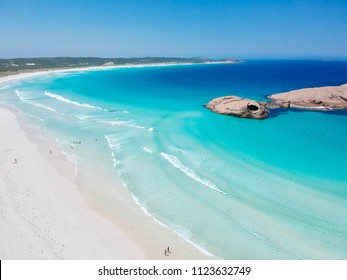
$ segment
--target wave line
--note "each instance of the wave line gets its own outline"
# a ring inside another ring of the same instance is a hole
[[[63,102],[72,104],[76,106],[88,108],[93,109],[104,110],[103,108],[91,105],[87,103],[80,103],[76,101],[73,101],[69,99],[59,95],[51,93],[50,92],[46,90],[44,93],[45,95]]]
[[[42,105],[43,104],[37,103],[30,101],[32,99],[25,98],[22,96],[21,96],[19,91],[17,90],[15,90],[15,92],[17,96],[20,100],[20,101],[37,107],[52,111],[53,112],[57,112],[56,110],[50,107]]]
[[[204,185],[213,190],[223,194],[226,195],[228,194],[220,190],[215,184],[210,181],[206,179],[201,177],[195,173],[195,171],[184,165],[178,158],[173,155],[168,154],[161,152],[160,154],[175,167],[177,168],[196,181]]]

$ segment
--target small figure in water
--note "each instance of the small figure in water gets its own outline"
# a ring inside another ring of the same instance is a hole
[[[52,150],[50,150],[50,154],[52,155]]]
[[[15,158],[13,163],[16,164],[18,162],[16,158]]]

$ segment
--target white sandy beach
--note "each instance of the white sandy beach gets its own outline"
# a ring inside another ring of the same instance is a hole
[[[144,252],[111,223],[90,208],[80,195],[75,184],[67,178],[63,177],[38,151],[36,146],[28,140],[18,123],[14,114],[6,109],[0,108],[0,125],[1,129],[0,140],[0,168],[1,172],[0,183],[0,195],[1,199],[0,210],[0,259],[99,259],[110,258],[115,259],[122,258],[141,259],[145,257]]]
[[[167,259],[163,252],[168,245],[173,253],[168,258],[175,259],[201,259],[210,258],[167,228],[157,223],[152,217],[145,215],[133,200],[131,194],[124,187],[118,186],[118,199],[111,203],[115,206],[106,207],[93,198],[87,197],[80,191],[75,179],[75,167],[62,153],[60,149],[44,139],[38,140],[27,131],[31,124],[24,124],[22,118],[18,112],[4,107],[0,107],[0,215],[0,259]],[[4,77],[0,79],[0,85],[13,80],[47,74],[53,71],[41,71]],[[82,69],[70,69],[68,70],[57,70],[53,72],[73,71]],[[96,70],[105,68],[95,67]]]
[[[0,85],[14,80],[24,79],[33,77],[41,75],[46,75],[50,73],[62,73],[66,72],[87,71],[95,71],[111,69],[124,68],[133,68],[156,67],[170,66],[187,65],[193,65],[193,63],[159,63],[157,64],[141,64],[131,65],[131,64],[107,66],[95,66],[75,68],[63,69],[56,69],[38,70],[34,70],[30,72],[19,73],[7,76],[0,77]],[[206,63],[204,64],[220,64],[223,62]]]
[[[35,70],[31,72],[27,72],[14,74],[8,76],[0,77],[0,85],[14,80],[24,79],[34,77],[40,75],[46,75],[50,73],[62,73],[66,72],[85,71],[95,71],[111,69],[124,68],[141,68],[152,67],[175,66],[181,66],[194,65],[194,63],[154,63],[150,64],[129,64],[119,65],[97,66],[93,66],[76,68],[62,69]],[[235,62],[205,62],[200,64],[232,64]]]

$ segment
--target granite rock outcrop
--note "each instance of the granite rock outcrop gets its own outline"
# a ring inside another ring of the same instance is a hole
[[[241,98],[237,96],[225,96],[223,97],[216,98],[204,105],[204,106],[214,112],[219,114],[230,115],[245,118],[263,119],[268,118],[269,112],[266,108],[263,103],[260,103],[254,100],[247,99],[245,98]]]
[[[347,109],[347,84],[339,86],[331,86],[312,88],[308,88],[281,93],[268,96],[268,98],[273,101],[265,105],[269,108],[279,107],[288,105],[289,107],[311,110],[324,110],[343,109]]]

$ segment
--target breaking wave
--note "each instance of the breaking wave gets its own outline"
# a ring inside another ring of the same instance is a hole
[[[128,141],[127,137],[121,134],[107,134],[109,135],[104,135],[104,136],[107,141],[108,145],[111,150],[116,151],[120,150],[122,145],[126,143]]]
[[[142,149],[147,152],[153,154],[154,152],[149,148],[145,146],[141,146]]]
[[[91,105],[87,103],[80,103],[76,101],[73,101],[62,96],[55,94],[48,92],[50,91],[45,91],[44,93],[45,95],[60,101],[67,103],[72,104],[76,106],[83,107],[87,108],[100,110],[104,110],[103,108]]]
[[[226,195],[228,194],[223,191],[222,191],[213,183],[206,179],[201,177],[195,173],[195,171],[184,165],[178,158],[173,155],[168,154],[161,152],[160,154],[175,167],[177,168],[196,181],[204,185],[213,190],[223,194]]]
[[[102,123],[111,124],[113,126],[125,126],[129,127],[134,128],[144,129],[145,127],[137,125],[130,121],[126,121],[116,120],[114,121],[99,121]]]
[[[34,106],[48,110],[53,112],[57,112],[56,110],[50,107],[42,105],[43,104],[33,102],[32,100],[31,102],[31,99],[26,98],[22,96],[18,90],[15,90],[15,92],[17,96],[20,100],[20,101]]]

